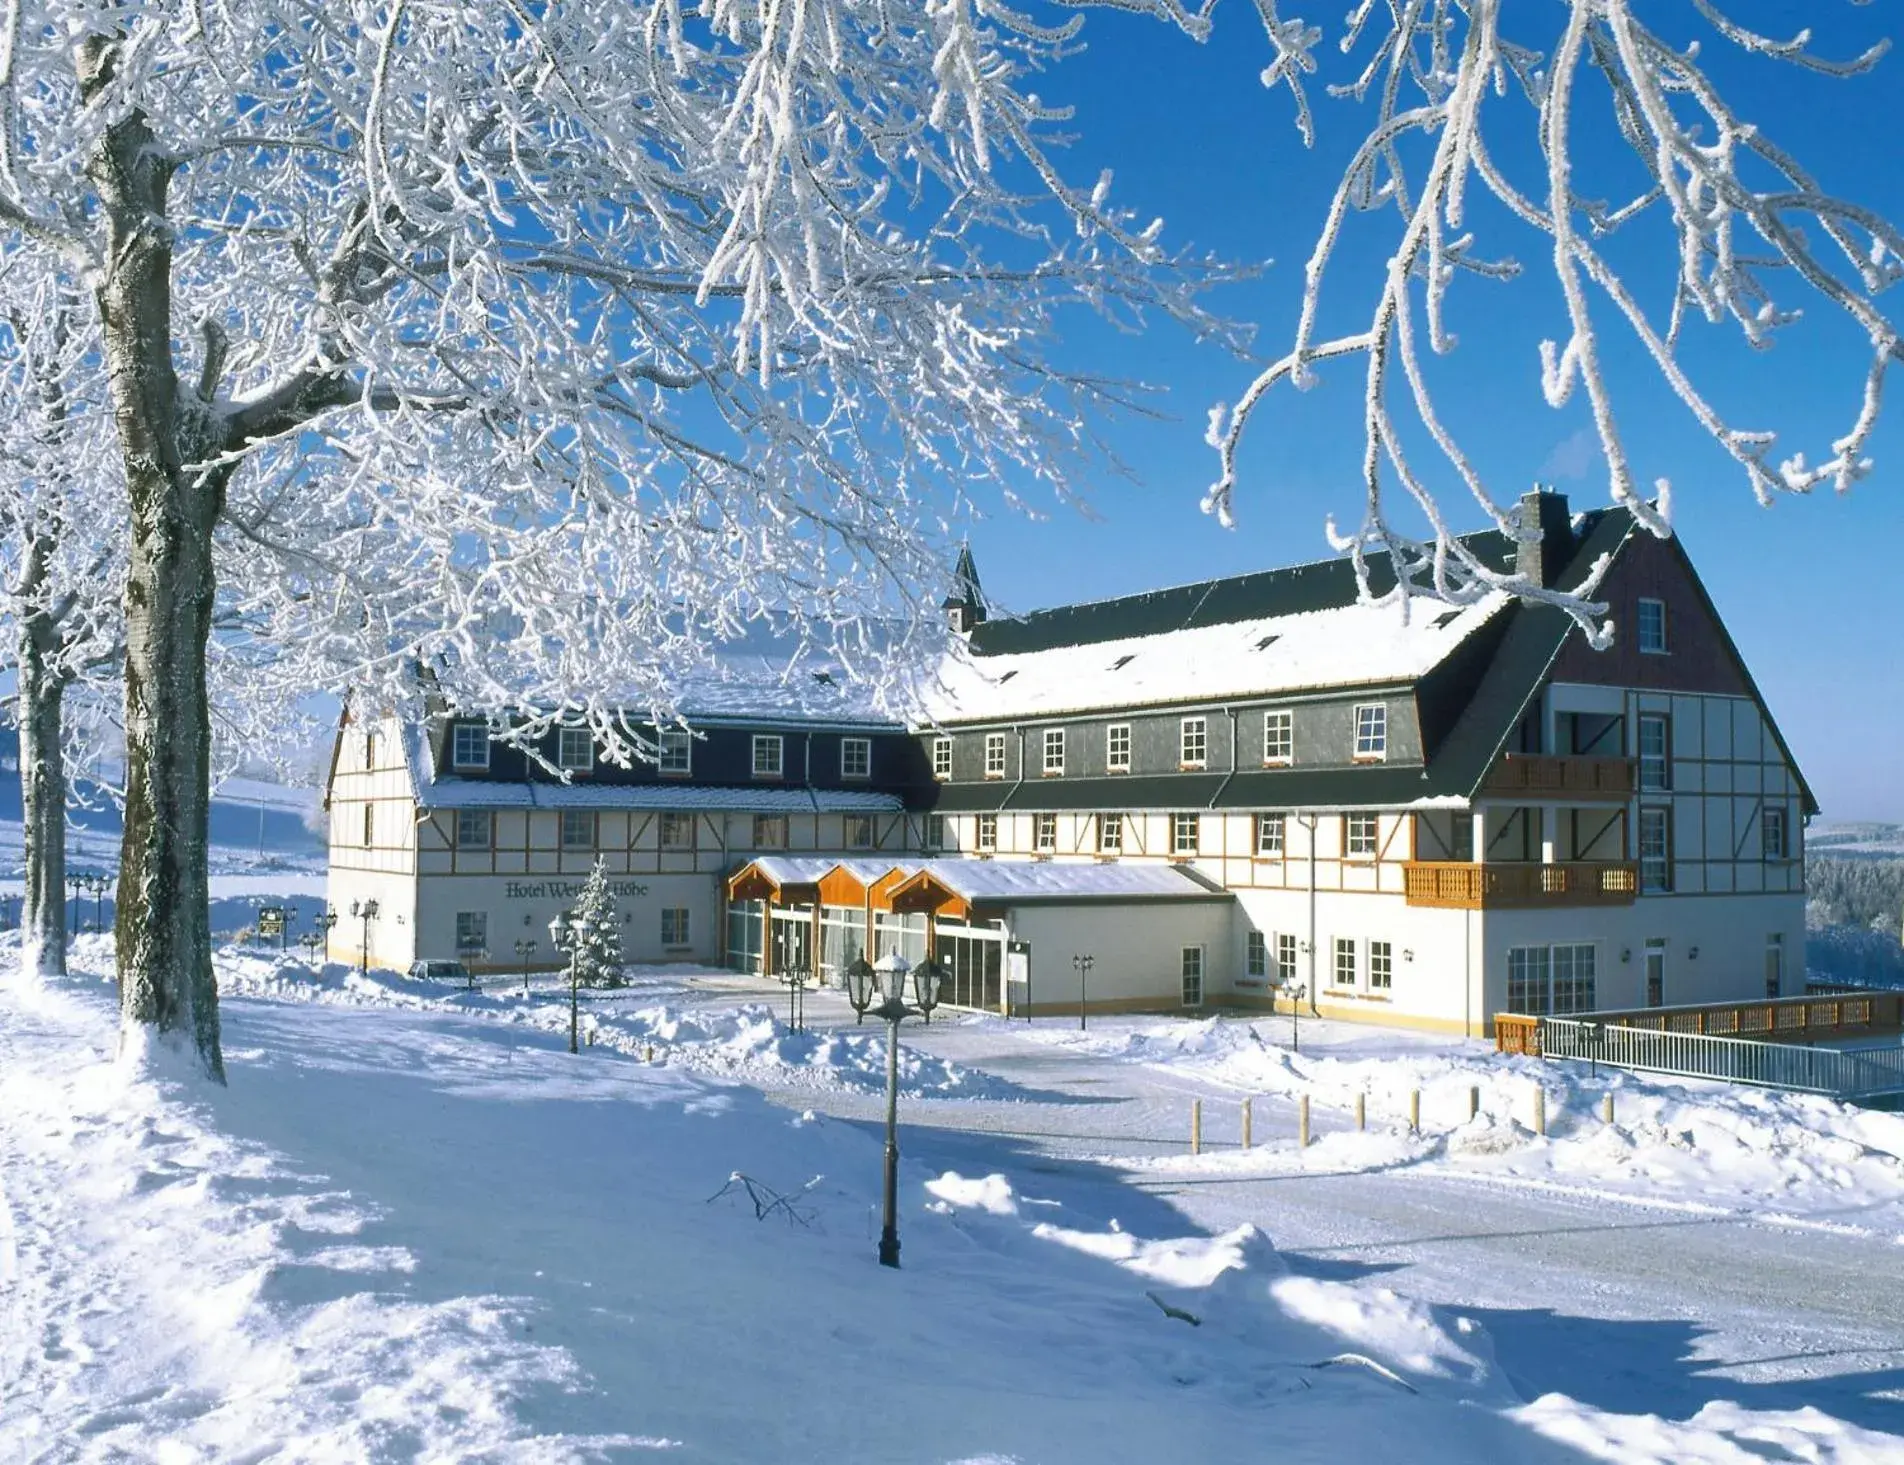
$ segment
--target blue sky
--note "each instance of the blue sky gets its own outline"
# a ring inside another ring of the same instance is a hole
[[[1827,490],[1760,509],[1736,465],[1709,441],[1598,304],[1627,449],[1644,481],[1672,480],[1677,528],[1830,818],[1904,818],[1904,587],[1895,569],[1904,535],[1904,430],[1896,401],[1874,444],[1875,473],[1846,498]],[[1014,609],[1099,597],[1325,556],[1324,514],[1359,518],[1360,362],[1343,363],[1307,394],[1278,389],[1256,418],[1242,457],[1237,529],[1226,532],[1197,508],[1215,463],[1201,436],[1209,405],[1236,399],[1250,367],[1163,326],[1138,339],[1081,325],[1068,348],[1094,366],[1162,386],[1163,421],[1123,418],[1106,435],[1137,481],[1105,471],[1088,474],[1089,517],[1055,504],[1037,521],[1000,508],[971,531],[987,593]],[[1154,23],[1109,11],[1090,14],[1086,51],[1058,68],[1039,93],[1078,108],[1066,169],[1075,180],[1115,167],[1115,198],[1166,220],[1165,239],[1275,263],[1259,281],[1230,289],[1216,303],[1259,326],[1259,349],[1280,354],[1294,325],[1304,264],[1342,156],[1366,128],[1367,110],[1311,92],[1320,135],[1313,154],[1299,147],[1287,99],[1256,84],[1265,48],[1252,12],[1238,5],[1221,14],[1213,42],[1201,47]],[[1462,344],[1434,367],[1439,404],[1503,500],[1545,479],[1583,508],[1606,502],[1606,483],[1582,400],[1556,412],[1541,397],[1535,347],[1564,324],[1538,240],[1483,209],[1471,210],[1481,247],[1520,258],[1528,276],[1512,285],[1457,284],[1450,314]],[[1904,220],[1904,167],[1884,118],[1904,70],[1904,50],[1866,78],[1829,82],[1765,62],[1724,57],[1712,44],[1715,74],[1737,107],[1815,172],[1825,188]],[[1856,416],[1865,352],[1860,338],[1792,283],[1780,297],[1808,311],[1769,353],[1749,353],[1733,331],[1698,330],[1685,356],[1735,427],[1771,428],[1814,461]],[[1396,232],[1393,213],[1352,221],[1325,304],[1324,329],[1354,329]],[[1735,12],[1777,35],[1813,24],[1821,49],[1844,56],[1897,26],[1883,6],[1736,5]],[[1615,196],[1632,178],[1592,111],[1582,115],[1583,161]],[[1495,155],[1525,174],[1532,113],[1500,103]],[[1656,302],[1664,276],[1640,265],[1628,280]],[[1318,54],[1325,68],[1341,65],[1331,33]],[[1644,235],[1621,245],[1628,257],[1647,258]],[[1341,6],[1322,5],[1317,14],[1332,29]],[[1479,527],[1476,514],[1452,511],[1461,527]]]

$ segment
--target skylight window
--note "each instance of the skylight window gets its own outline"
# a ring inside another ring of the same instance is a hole
[[[1120,670],[1136,658],[1134,653],[1120,656],[1112,665],[1110,669],[1114,671]]]
[[[999,680],[1000,685],[1007,682],[1017,675],[1017,669],[1012,669],[1004,672],[1000,675]]]
[[[1460,616],[1461,612],[1457,610],[1449,610],[1436,616],[1432,624],[1434,629],[1444,629]]]
[[[1255,644],[1255,649],[1259,651],[1266,650],[1279,639],[1279,634],[1273,633],[1260,638]]]

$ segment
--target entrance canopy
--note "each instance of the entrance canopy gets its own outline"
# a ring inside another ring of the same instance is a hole
[[[921,870],[918,862],[895,864],[887,860],[821,857],[760,856],[729,876],[726,887],[729,901],[770,900],[780,905],[816,905],[890,911],[889,891]]]
[[[968,920],[995,918],[1008,908],[1042,904],[1065,905],[1110,902],[1125,904],[1159,901],[1229,901],[1229,893],[1185,866],[950,859],[929,861],[889,892],[892,910]]]

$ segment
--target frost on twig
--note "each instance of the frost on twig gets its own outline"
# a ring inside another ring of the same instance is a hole
[[[809,1228],[817,1213],[814,1209],[798,1204],[799,1198],[810,1193],[824,1180],[824,1176],[815,1176],[793,1193],[786,1194],[737,1170],[731,1173],[726,1184],[706,1201],[707,1205],[737,1194],[744,1195],[753,1208],[757,1221],[776,1214],[782,1215],[792,1224]]]
[[[1605,321],[1616,321],[1706,434],[1739,466],[1760,503],[1825,484],[1844,492],[1870,471],[1867,448],[1901,338],[1879,301],[1904,268],[1904,235],[1871,210],[1826,192],[1806,168],[1721,93],[1697,43],[1674,43],[1645,23],[1634,0],[1567,0],[1561,5],[1513,7],[1515,24],[1546,28],[1529,39],[1508,34],[1503,0],[1359,0],[1347,15],[1340,50],[1364,62],[1328,93],[1374,112],[1327,205],[1306,275],[1292,344],[1257,374],[1234,407],[1213,411],[1208,435],[1219,469],[1203,505],[1228,525],[1234,516],[1238,449],[1254,413],[1275,386],[1307,387],[1328,362],[1354,357],[1364,368],[1361,523],[1331,540],[1355,558],[1366,595],[1370,557],[1387,556],[1398,573],[1392,600],[1424,595],[1459,603],[1499,590],[1559,606],[1599,644],[1607,637],[1593,573],[1582,584],[1552,587],[1483,563],[1452,534],[1433,479],[1452,479],[1503,533],[1519,529],[1439,412],[1424,371],[1424,352],[1451,353],[1458,343],[1446,320],[1454,280],[1510,281],[1524,266],[1509,256],[1482,251],[1469,221],[1477,191],[1541,242],[1565,307],[1562,327],[1540,349],[1540,380],[1548,404],[1559,409],[1584,389],[1614,501],[1660,537],[1671,533],[1669,484],[1644,485],[1623,437],[1600,334]],[[1846,431],[1815,462],[1799,451],[1780,453],[1773,430],[1732,426],[1696,381],[1680,345],[1690,319],[1735,326],[1748,347],[1763,350],[1800,315],[1798,295],[1819,296],[1867,342],[1863,385]],[[1336,258],[1348,216],[1391,210],[1400,230],[1363,325],[1338,336],[1319,332],[1326,283],[1354,284]],[[1694,0],[1695,28],[1748,57],[1840,78],[1868,71],[1888,49],[1884,42],[1843,60],[1816,53],[1809,30],[1780,41],[1736,23],[1721,0]],[[1318,37],[1274,0],[1257,0],[1273,56],[1263,84],[1289,89],[1304,143],[1314,132],[1304,84]],[[1650,310],[1607,251],[1610,241],[1644,227],[1657,231],[1623,253],[1650,250],[1667,306]],[[1209,31],[1210,3],[1191,16],[1167,0],[1114,0],[1173,20],[1199,38]],[[1614,121],[1612,141],[1582,145],[1578,105],[1589,95]],[[1385,497],[1397,486],[1429,527],[1424,537],[1401,532]],[[1637,164],[1640,184],[1609,204],[1586,173],[1614,179]],[[1404,451],[1403,438],[1424,433],[1441,465],[1431,474]],[[1522,179],[1503,159],[1527,156],[1532,142],[1540,162]]]

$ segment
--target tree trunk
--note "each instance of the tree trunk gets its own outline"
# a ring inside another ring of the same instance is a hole
[[[108,127],[89,170],[99,186],[107,233],[106,264],[96,294],[129,497],[131,542],[125,600],[126,809],[115,929],[124,1041],[143,1049],[152,1043],[186,1052],[205,1076],[223,1082],[217,997],[211,962],[207,851],[211,733],[204,661],[215,591],[211,539],[229,471],[194,467],[217,454],[220,444],[209,406],[180,392],[171,336],[171,249],[165,197],[174,165],[155,144],[143,115],[134,112]],[[113,42],[94,38],[82,44],[79,69],[84,90],[115,63]]]
[[[66,797],[61,731],[63,700],[68,681],[64,673],[49,666],[44,617],[29,613],[22,631],[19,670],[20,771],[24,830],[24,895],[21,918],[23,971],[31,978],[65,975],[67,950],[64,914]]]

